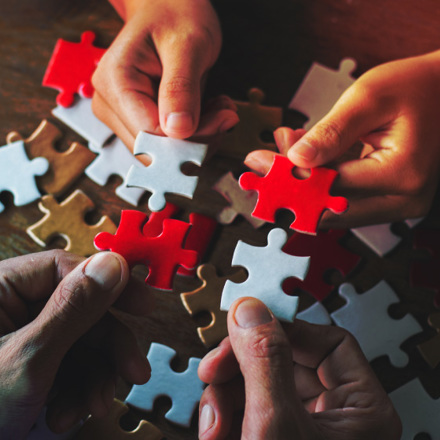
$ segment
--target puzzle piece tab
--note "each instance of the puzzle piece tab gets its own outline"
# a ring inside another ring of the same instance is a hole
[[[168,219],[163,220],[162,233],[156,237],[144,233],[148,218],[145,213],[133,210],[122,210],[119,227],[114,235],[105,232],[97,235],[94,241],[96,247],[101,250],[109,250],[121,254],[126,260],[130,267],[141,263],[149,268],[149,273],[146,279],[147,284],[158,289],[171,290],[173,278],[179,265],[191,269],[197,264],[197,252],[183,248],[184,243],[190,224],[178,220]]]
[[[337,214],[341,214],[348,209],[348,201],[343,197],[335,197],[330,195],[331,187],[338,174],[335,170],[319,167],[311,169],[311,176],[305,179],[296,179],[292,173],[295,166],[287,157],[276,155],[273,163],[268,173],[263,178],[252,172],[247,172],[241,175],[239,182],[241,187],[246,190],[254,190],[258,192],[258,200],[252,215],[263,220],[273,223],[275,222],[275,215],[278,210],[283,208],[291,210],[295,215],[295,219],[290,226],[294,230],[305,233],[316,234],[319,221],[326,208]]]
[[[259,299],[269,308],[277,318],[286,321],[293,322],[298,306],[298,297],[286,295],[282,289],[282,284],[285,279],[294,276],[303,280],[309,268],[310,257],[299,257],[288,255],[281,250],[287,239],[287,235],[284,230],[277,228],[270,231],[268,235],[268,245],[263,247],[253,246],[239,241],[234,252],[232,266],[243,266],[248,272],[248,277],[245,282],[238,284],[228,280],[225,285],[222,296],[220,310],[227,311],[236,299],[246,296],[251,296]]]
[[[78,179],[84,170],[94,159],[95,155],[85,147],[77,142],[73,143],[67,151],[58,151],[55,147],[56,142],[62,137],[61,131],[53,124],[44,119],[30,137],[24,140],[25,147],[30,159],[42,156],[48,160],[50,166],[48,172],[37,179],[42,189],[48,194],[59,195],[65,192],[72,183]],[[17,141],[23,140],[22,136],[17,132],[12,132],[7,135],[7,141],[9,144]]]
[[[50,87],[56,89],[60,92],[57,97],[57,103],[64,107],[69,107],[73,102],[75,93],[81,93],[84,97],[91,98],[94,90],[91,79],[99,61],[105,52],[105,49],[99,48],[93,45],[95,38],[95,34],[90,31],[86,31],[81,36],[81,42],[77,43],[59,39],[56,44],[47,68],[42,82],[43,86]]]
[[[191,422],[191,418],[199,402],[203,392],[204,384],[198,377],[197,370],[201,359],[195,358],[190,358],[188,362],[188,367],[185,371],[178,373],[171,369],[170,364],[176,353],[173,349],[164,345],[152,342],[147,357],[151,367],[151,377],[147,383],[143,385],[134,385],[126,399],[126,403],[140,410],[151,411],[156,398],[160,396],[168,396],[172,401],[171,409],[164,415],[166,419],[181,426],[189,427]]]
[[[405,367],[408,362],[408,356],[400,347],[404,341],[423,330],[413,316],[409,314],[398,320],[392,319],[388,312],[390,305],[399,302],[399,298],[385,281],[382,281],[365,293],[358,294],[352,285],[347,283],[340,286],[339,293],[348,303],[332,313],[331,317],[337,325],[350,331],[357,340],[366,357],[370,361],[382,355],[388,356],[392,364],[396,367]]]
[[[116,231],[116,227],[109,217],[104,216],[94,225],[88,225],[84,219],[86,213],[94,209],[94,204],[81,190],[77,190],[59,204],[52,195],[47,195],[43,197],[39,203],[39,208],[45,215],[42,219],[33,225],[27,228],[27,232],[35,242],[44,247],[53,237],[60,236],[67,240],[67,245],[64,249],[73,253],[84,256],[88,256],[97,252],[93,245],[93,240],[97,233],[102,232],[112,233]]]
[[[152,193],[148,202],[148,206],[151,211],[160,211],[166,205],[165,194],[169,193],[173,193],[192,198],[198,181],[198,176],[188,176],[182,173],[181,166],[187,162],[191,162],[197,165],[201,166],[207,151],[207,145],[172,138],[157,136],[144,132],[140,132],[135,140],[134,151],[134,155],[146,154],[151,157],[152,163],[147,167],[132,166],[127,176],[127,185],[146,189]]]
[[[30,160],[26,154],[24,143],[23,141],[17,141],[10,144],[0,147],[0,193],[3,191],[10,191],[14,196],[14,202],[15,206],[22,206],[37,200],[41,195],[38,189],[35,181],[35,177],[44,175],[48,170],[49,166],[47,159],[40,157]],[[0,201],[0,213],[4,211],[4,206]]]

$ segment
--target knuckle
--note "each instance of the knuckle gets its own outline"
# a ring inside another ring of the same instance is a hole
[[[182,94],[182,93],[186,93],[190,94],[195,90],[196,86],[195,81],[187,77],[183,76],[177,76],[172,77],[165,85],[165,95],[169,97]]]
[[[254,336],[250,343],[249,347],[253,357],[264,359],[270,359],[272,363],[284,363],[287,359],[291,359],[290,347],[286,337],[280,332],[274,332],[272,328]]]
[[[335,147],[339,147],[342,143],[343,139],[342,138],[342,132],[334,121],[323,121],[315,126],[315,132],[316,138],[320,139],[324,145]]]
[[[88,310],[89,306],[87,299],[88,295],[86,294],[87,289],[83,282],[78,283],[67,283],[60,285],[59,290],[54,299],[57,308],[60,312],[59,316],[61,320],[68,316],[68,320],[75,319],[81,319],[85,311]]]

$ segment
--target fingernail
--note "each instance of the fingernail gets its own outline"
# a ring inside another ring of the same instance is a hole
[[[215,421],[215,414],[211,406],[207,404],[205,404],[202,409],[200,414],[199,423],[199,437],[201,436],[205,433],[214,425]]]
[[[192,115],[186,112],[176,112],[168,114],[166,121],[166,129],[172,131],[181,132],[191,130],[193,127],[193,120]]]
[[[57,424],[61,432],[64,432],[68,430],[76,423],[78,419],[78,415],[76,411],[72,409],[64,411],[60,414],[59,415],[57,419]]]
[[[227,131],[234,127],[239,121],[239,119],[237,115],[235,118],[229,118],[224,121],[223,122],[220,127],[219,129],[219,133],[222,133]]]
[[[237,324],[241,327],[246,329],[256,327],[268,323],[272,321],[272,316],[268,309],[261,301],[254,299],[250,298],[243,301],[239,304],[235,311],[235,320]]]
[[[270,167],[270,165],[268,166],[264,163],[259,160],[258,160],[253,157],[247,157],[244,162],[244,164],[253,170],[257,172],[265,175]]]
[[[292,146],[288,153],[289,158],[293,154],[302,158],[306,160],[311,160],[315,159],[318,153],[318,149],[312,145],[306,140],[300,140]]]
[[[94,280],[103,290],[110,290],[118,284],[121,280],[121,273],[122,271],[121,264],[118,258],[112,254],[107,252],[102,252],[92,257],[84,269],[84,274],[89,278]]]

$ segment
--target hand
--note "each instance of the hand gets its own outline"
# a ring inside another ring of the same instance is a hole
[[[341,173],[334,189],[339,193],[349,198],[349,210],[343,215],[326,214],[319,226],[325,228],[358,226],[367,224],[397,221],[425,216],[429,211],[437,188],[440,169],[440,128],[438,122],[438,111],[440,99],[440,50],[426,55],[392,62],[374,68],[359,78],[341,97],[331,111],[306,134],[302,137],[287,128],[281,128],[276,132],[277,143],[282,153],[287,155],[292,162],[299,167],[310,168],[327,164]],[[250,165],[263,172],[269,168],[273,158],[267,151],[249,154]],[[366,144],[361,157],[348,159],[342,156],[359,140]]]
[[[0,426],[0,437],[19,440],[26,437],[44,405],[48,404],[47,419],[49,427],[56,432],[65,432],[89,412],[98,417],[106,414],[114,398],[115,384],[118,375],[132,383],[146,383],[150,374],[150,369],[145,357],[139,350],[136,340],[129,330],[106,311],[114,302],[126,311],[145,313],[151,306],[143,284],[130,279],[129,270],[125,260],[121,256],[111,253],[101,253],[86,259],[62,251],[49,251],[15,258],[0,262],[0,397],[1,403]]]
[[[204,440],[231,438],[251,439],[340,440],[400,439],[400,421],[388,397],[375,376],[354,338],[345,330],[335,327],[314,325],[298,320],[285,331],[261,301],[253,298],[241,298],[233,304],[228,314],[229,337],[203,359],[199,367],[199,375],[202,380],[210,384],[205,390],[200,403],[199,439]]]
[[[221,46],[221,30],[216,14],[208,0],[112,0],[113,5],[127,22],[122,30],[101,60],[93,77],[95,92],[93,100],[93,110],[131,149],[136,136],[141,131],[183,139],[191,136],[204,137],[228,130],[238,122],[235,105],[231,99],[224,96],[212,101],[208,104],[204,114],[200,117],[202,88],[208,72],[217,59]]]

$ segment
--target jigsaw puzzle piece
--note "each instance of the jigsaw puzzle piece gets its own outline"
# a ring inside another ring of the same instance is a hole
[[[303,126],[307,131],[311,128],[330,111],[333,106],[345,90],[354,83],[355,79],[351,76],[356,68],[356,64],[355,60],[348,58],[344,58],[340,63],[339,70],[334,70],[315,62],[313,63],[288,106],[289,109],[297,110],[307,116],[309,120]]]
[[[98,147],[90,142],[89,146],[90,150],[99,155],[85,171],[85,174],[92,180],[99,185],[104,186],[112,175],[117,175],[123,179],[123,183],[116,188],[116,193],[118,197],[131,204],[137,206],[141,197],[146,191],[140,188],[126,187],[128,171],[132,166],[143,166],[132,154],[119,138],[115,138],[109,143],[103,147]]]
[[[293,294],[296,289],[301,289],[311,294],[320,302],[327,297],[333,289],[333,286],[328,283],[325,278],[326,272],[331,269],[338,270],[344,277],[356,267],[361,257],[351,252],[340,244],[340,240],[346,235],[347,230],[330,230],[328,231],[319,231],[316,236],[306,234],[296,233],[291,236],[283,248],[284,252],[290,255],[301,256],[310,256],[310,267],[307,275],[304,281],[294,278],[287,279],[283,285],[284,291],[288,294]]]
[[[277,211],[282,208],[290,210],[295,214],[295,219],[290,226],[294,230],[305,233],[316,234],[320,218],[325,210],[329,209],[336,214],[340,214],[346,211],[348,207],[347,199],[343,197],[335,197],[330,195],[331,187],[338,174],[335,170],[319,167],[311,169],[311,175],[305,179],[298,179],[293,176],[293,170],[296,166],[286,157],[277,154],[268,173],[263,178],[252,172],[247,172],[241,175],[239,183],[244,190],[254,190],[258,192],[258,200],[252,215],[263,220],[274,223]]]
[[[428,434],[432,439],[436,439],[440,438],[440,419],[438,415],[440,411],[440,399],[433,399],[425,390],[419,379],[417,377],[389,394],[389,396],[402,422],[402,433],[401,440],[413,440],[417,434],[424,433]]]
[[[222,224],[231,224],[238,215],[243,216],[254,228],[258,228],[266,223],[262,220],[258,219],[251,214],[254,209],[257,202],[258,196],[257,192],[243,190],[231,172],[228,172],[212,187],[223,196],[230,204],[230,206],[224,208],[217,216],[218,221]]]
[[[387,311],[390,305],[399,302],[399,298],[385,281],[381,281],[370,290],[361,294],[357,293],[352,285],[347,283],[340,286],[339,293],[348,303],[330,315],[337,325],[350,331],[357,340],[368,361],[384,355],[389,357],[392,364],[396,367],[405,367],[408,362],[408,356],[400,347],[404,341],[416,334],[422,332],[422,328],[412,315],[408,314],[402,318],[397,320],[391,318]]]
[[[0,147],[0,162],[1,166],[0,179],[0,193],[3,191],[10,191],[14,196],[14,202],[15,206],[22,206],[32,202],[40,198],[41,194],[36,185],[35,177],[44,175],[49,170],[49,164],[46,158],[38,157],[30,160],[27,155],[23,141],[17,141],[10,144]],[[4,211],[4,206],[0,201],[0,213]]]
[[[428,321],[429,325],[437,331],[437,334],[432,338],[418,345],[418,349],[420,353],[425,360],[430,366],[432,368],[436,368],[440,363],[440,313],[430,314]]]
[[[131,431],[127,431],[121,428],[120,424],[120,420],[130,409],[120,401],[115,398],[107,416],[100,418],[95,418],[91,416],[87,419],[81,429],[75,437],[75,440],[160,440],[165,437],[156,426],[142,419],[137,428]]]
[[[80,43],[71,42],[61,39],[57,41],[42,82],[43,86],[54,88],[60,92],[57,97],[57,104],[68,108],[73,102],[75,93],[81,93],[84,97],[91,98],[94,90],[91,79],[99,61],[105,52],[105,49],[94,46],[95,35],[92,31],[87,31],[82,34]]]
[[[143,385],[134,385],[126,399],[126,403],[140,410],[148,411],[152,410],[155,399],[160,396],[167,396],[172,400],[172,405],[170,409],[165,415],[166,419],[181,426],[188,427],[190,426],[192,416],[199,402],[203,392],[204,384],[198,377],[197,370],[201,359],[195,358],[190,358],[188,362],[188,368],[184,371],[179,373],[172,370],[170,365],[172,360],[176,355],[175,350],[162,344],[152,343],[149,350],[147,357],[151,367],[151,377],[147,383]]]
[[[296,315],[296,318],[313,324],[324,325],[330,325],[332,322],[329,314],[324,306],[320,302],[316,302],[311,306]]]
[[[94,209],[94,204],[81,190],[77,190],[59,204],[52,195],[47,195],[43,197],[39,203],[39,208],[45,215],[42,219],[33,225],[27,228],[27,232],[37,244],[46,248],[47,243],[53,238],[57,236],[63,237],[67,242],[65,250],[83,256],[89,256],[97,252],[93,245],[93,240],[97,233],[102,232],[112,233],[116,231],[116,227],[109,217],[104,216],[94,225],[88,225],[84,220],[86,213]]]
[[[198,176],[188,176],[182,173],[181,167],[184,163],[191,162],[197,165],[201,166],[207,151],[207,145],[172,138],[157,136],[144,132],[140,132],[135,140],[134,151],[135,155],[147,154],[152,159],[152,163],[147,167],[132,166],[127,176],[127,185],[137,187],[143,188],[152,193],[148,202],[148,206],[151,211],[160,211],[166,205],[165,194],[170,193],[175,193],[190,198],[193,196],[198,180]]]
[[[199,337],[206,347],[210,347],[217,344],[228,335],[227,324],[227,313],[220,310],[221,295],[225,284],[227,280],[237,283],[244,282],[247,277],[244,268],[230,276],[219,277],[215,267],[210,264],[205,264],[198,267],[197,272],[198,278],[202,281],[202,285],[193,291],[180,294],[182,302],[189,314],[192,316],[205,311],[210,313],[212,320],[207,326],[197,328]]]
[[[221,300],[220,310],[227,311],[235,300],[242,297],[251,296],[259,299],[269,308],[278,319],[293,322],[298,306],[298,297],[286,295],[282,289],[282,284],[285,279],[294,276],[303,280],[309,268],[310,257],[298,257],[289,255],[283,252],[282,248],[287,240],[287,233],[281,229],[277,228],[270,231],[267,246],[262,247],[249,245],[239,240],[234,252],[232,262],[232,266],[242,266],[248,271],[248,277],[245,282],[238,284],[230,281],[226,281]]]
[[[38,181],[42,189],[48,194],[59,195],[66,191],[73,182],[78,179],[84,170],[93,160],[95,155],[82,145],[78,143],[72,143],[69,149],[65,151],[58,151],[55,147],[56,142],[62,137],[61,131],[54,125],[47,120],[43,120],[29,138],[25,139],[17,132],[10,132],[7,136],[7,143],[11,143],[23,140],[26,150],[30,158],[43,157],[47,159],[50,166],[48,172],[39,177]]]

